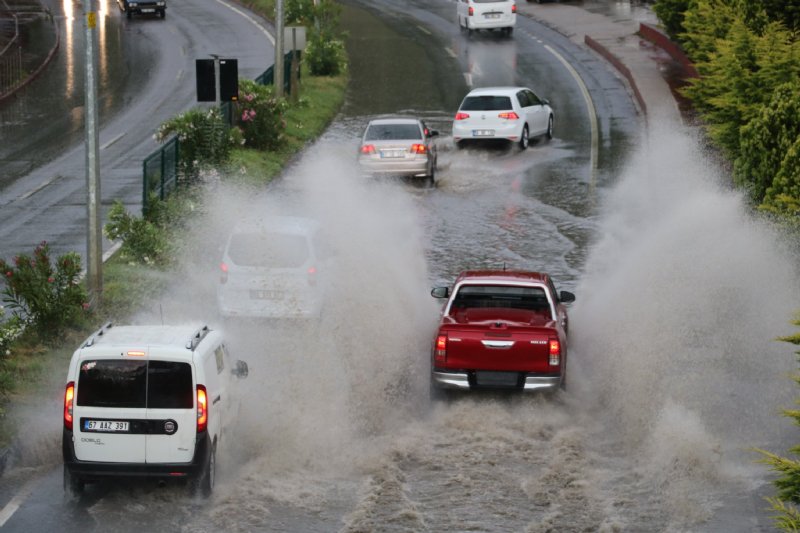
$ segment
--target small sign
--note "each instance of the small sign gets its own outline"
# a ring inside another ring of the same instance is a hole
[[[306,28],[303,26],[286,26],[284,29],[284,34],[283,47],[285,52],[296,50],[302,52],[306,46]]]

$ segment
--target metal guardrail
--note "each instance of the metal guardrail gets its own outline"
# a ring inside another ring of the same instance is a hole
[[[143,162],[143,179],[142,212],[146,212],[150,196],[154,193],[162,200],[178,186],[178,181],[180,162],[180,144],[176,134],[164,142],[163,146],[148,155]],[[284,92],[289,93],[290,85],[293,53],[289,51],[284,58]],[[232,102],[223,102],[220,106],[220,110],[229,127],[234,125],[234,110]],[[254,82],[264,85],[274,85],[274,66],[270,66],[265,72],[255,78]]]

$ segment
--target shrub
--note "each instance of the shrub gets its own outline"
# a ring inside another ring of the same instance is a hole
[[[147,265],[162,265],[168,263],[168,256],[169,242],[166,236],[157,225],[143,217],[134,216],[127,211],[121,201],[117,200],[109,211],[108,217],[109,221],[104,227],[104,233],[109,239],[122,241],[120,253],[125,260]],[[159,201],[151,200],[151,205]]]
[[[331,38],[320,32],[314,32],[306,46],[305,60],[308,65],[311,74],[317,76],[336,76],[341,72],[345,59],[345,53],[344,44],[340,39]]]
[[[81,270],[81,258],[76,252],[70,252],[57,258],[55,265],[51,262],[49,245],[43,241],[34,251],[32,256],[20,255],[14,258],[13,265],[0,259],[0,269],[6,286],[3,292],[3,301],[12,312],[12,329],[16,326],[29,325],[43,338],[48,339],[60,334],[66,327],[77,325],[83,317],[85,311],[88,307],[86,291],[80,282]]]
[[[246,146],[258,149],[278,148],[284,138],[285,124],[283,114],[286,108],[286,104],[284,100],[276,98],[274,94],[274,87],[261,85],[251,80],[239,79],[239,86],[240,99],[235,105],[235,119]]]
[[[11,318],[0,323],[0,359],[10,354],[10,345],[24,332],[24,324],[17,316],[12,316]],[[2,320],[5,313],[4,307],[0,306],[0,320]]]

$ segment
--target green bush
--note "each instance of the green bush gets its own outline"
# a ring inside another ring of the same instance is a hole
[[[258,149],[277,148],[282,142],[286,125],[283,115],[286,109],[285,101],[274,96],[274,86],[265,86],[248,79],[239,79],[239,99],[235,104],[235,121],[243,137],[245,146]]]
[[[81,273],[81,258],[76,252],[70,252],[58,257],[54,265],[51,261],[49,245],[43,241],[34,251],[32,257],[25,254],[15,257],[12,265],[0,259],[0,267],[5,285],[3,293],[3,301],[12,312],[12,320],[10,328],[23,325],[32,327],[43,339],[50,339],[60,334],[67,327],[79,324],[88,308],[86,291],[80,281]]]
[[[129,213],[125,208],[121,201],[117,200],[109,211],[108,222],[104,227],[104,233],[109,239],[122,242],[120,253],[125,260],[147,265],[163,265],[169,262],[169,241],[166,235],[157,225],[143,217],[138,217]],[[151,200],[151,204],[157,201]]]
[[[3,320],[0,324],[0,360],[4,356],[10,355],[10,346],[16,339],[20,337],[24,330],[24,323],[19,317],[13,316],[7,320],[4,319],[5,311],[3,306],[0,306],[0,320]]]
[[[680,34],[684,31],[683,24],[684,16],[690,4],[690,0],[658,0],[653,6],[653,10],[661,22],[668,36],[673,40],[677,41]]]
[[[180,114],[166,121],[159,126],[155,135],[155,139],[160,142],[164,142],[173,135],[177,135],[179,141],[180,159],[179,166],[182,179],[187,180],[196,180],[199,176],[202,169],[215,167],[227,161],[232,148],[240,145],[242,140],[240,135],[226,124],[219,109],[215,107],[207,109],[194,109]]]

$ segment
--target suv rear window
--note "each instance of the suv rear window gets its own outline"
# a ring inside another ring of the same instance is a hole
[[[421,139],[422,135],[419,126],[415,124],[374,124],[369,126],[365,136],[365,140],[396,140]]]
[[[192,409],[194,400],[191,367],[188,363],[163,361],[125,360],[91,360],[82,362],[78,380],[77,393],[77,404],[81,406],[113,408],[140,408],[163,409],[171,408]]]
[[[512,109],[511,99],[507,96],[502,96],[484,95],[482,96],[470,96],[465,99],[460,109],[466,111],[486,111],[505,110]]]
[[[299,268],[307,261],[309,254],[308,242],[305,236],[292,234],[274,233],[241,233],[232,235],[228,250],[228,255],[233,263],[240,266],[271,268]]]

